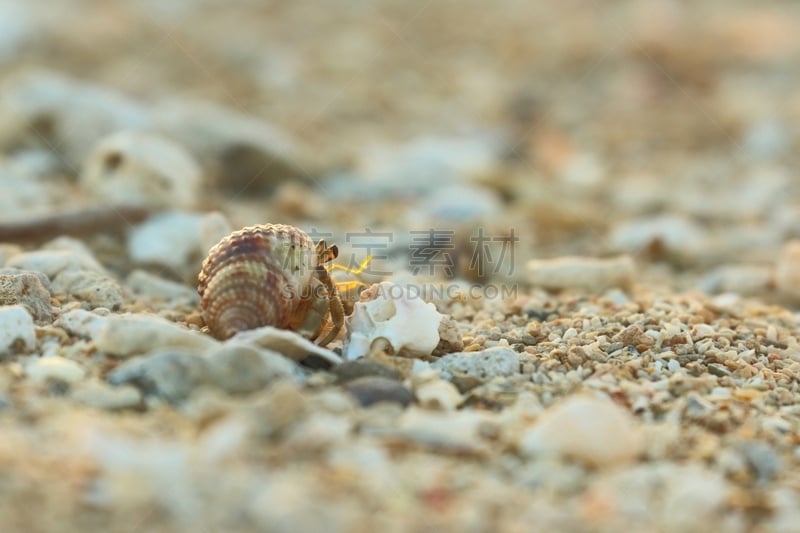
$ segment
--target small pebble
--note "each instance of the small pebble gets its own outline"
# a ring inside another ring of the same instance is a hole
[[[702,227],[684,215],[666,215],[660,216],[639,218],[620,222],[611,228],[608,239],[610,248],[618,251],[637,252],[655,243],[670,251],[700,248],[707,238]]]
[[[337,377],[339,383],[345,383],[360,378],[368,376],[374,376],[394,380],[398,380],[402,377],[397,370],[372,359],[366,358],[363,358],[352,361],[346,361],[331,370]]]
[[[52,282],[52,288],[54,292],[64,292],[79,301],[87,304],[89,308],[103,307],[114,310],[118,309],[123,301],[123,291],[118,282],[107,274],[91,270],[84,270],[71,269],[62,271],[56,275]]]
[[[201,248],[201,226],[204,216],[200,214],[178,211],[169,211],[158,214],[137,226],[130,232],[127,246],[129,257],[134,263],[167,267],[178,273],[183,274],[189,271],[193,272],[198,268],[192,260],[199,258],[204,251]]]
[[[136,387],[128,385],[116,386],[109,386],[108,384],[95,380],[88,380],[76,384],[71,388],[70,397],[77,402],[94,408],[110,410],[116,410],[134,408],[140,407],[142,403],[142,394]]]
[[[87,310],[81,309],[73,309],[62,314],[54,323],[55,326],[62,328],[71,334],[87,339],[94,338],[98,336],[108,320],[108,318]]]
[[[479,411],[469,410],[448,412],[445,417],[439,412],[412,406],[403,411],[396,429],[384,431],[384,435],[403,441],[431,447],[438,450],[455,452],[486,453],[488,448],[482,438],[480,431],[483,425],[487,423],[487,415]]]
[[[414,395],[404,386],[399,382],[394,379],[374,375],[355,378],[347,381],[344,387],[356,400],[363,407],[367,407],[380,402],[386,402],[398,404],[405,407],[411,404],[414,400]]]
[[[438,380],[427,381],[422,383],[415,388],[414,393],[420,404],[424,407],[449,411],[455,410],[463,401],[461,394],[455,386],[448,381],[437,379]]]
[[[68,383],[74,383],[83,379],[87,373],[77,362],[58,356],[36,358],[25,366],[25,372],[27,376],[36,382],[42,383],[52,379],[62,381]]]
[[[127,361],[116,368],[108,375],[108,382],[113,385],[132,385],[139,389],[144,396],[154,396],[162,399],[170,403],[179,403],[188,397],[194,388],[210,381],[210,372],[209,365],[205,358],[189,353],[177,351],[168,351],[146,356],[141,356]]]
[[[723,365],[718,363],[711,363],[707,366],[709,373],[719,377],[726,377],[732,375],[731,371]]]
[[[290,379],[298,373],[297,366],[294,362],[273,351],[255,348],[251,346],[243,345],[226,344],[208,354],[209,369],[209,382],[229,393],[236,394],[247,393],[262,389],[267,384],[275,379],[284,378]]]
[[[104,269],[96,259],[90,255],[72,250],[41,250],[17,254],[6,262],[6,267],[32,271],[40,272],[52,280],[61,272],[67,270],[90,271],[105,273]]]
[[[24,306],[37,322],[50,322],[52,315],[52,310],[50,302],[50,292],[47,288],[47,279],[41,273],[23,271],[18,273],[0,273],[0,305],[11,305],[18,304]]]
[[[538,259],[530,260],[527,264],[527,279],[532,285],[549,289],[562,289],[571,288],[599,292],[612,287],[626,288],[630,287],[635,276],[635,265],[633,260],[630,256],[624,255],[613,258],[605,259],[596,258],[568,256],[551,259]]]
[[[125,286],[138,295],[154,301],[168,301],[174,304],[179,304],[196,306],[199,302],[199,295],[195,289],[184,284],[168,280],[140,269],[136,269],[128,275]]]
[[[325,369],[330,368],[342,362],[337,354],[312,342],[293,331],[276,328],[269,326],[239,332],[225,342],[234,344],[245,343],[275,351],[288,358],[307,366]]]
[[[606,397],[601,395],[574,395],[559,403],[548,408],[541,414],[532,428],[522,435],[519,445],[521,452],[526,456],[532,458],[552,456],[576,460],[591,466],[604,466],[632,461],[640,452],[642,443],[640,434],[631,415]]]
[[[201,169],[192,156],[182,147],[172,140],[151,132],[128,130],[116,132],[102,139],[95,145],[84,166],[80,181],[81,186],[99,201],[117,205],[137,205],[161,208],[192,208],[196,203],[200,192],[201,180]]]
[[[482,351],[454,353],[443,356],[431,364],[432,368],[440,370],[443,378],[449,379],[457,375],[466,375],[488,380],[500,376],[509,376],[519,373],[520,369],[519,360],[519,354],[508,348],[500,347],[494,347]]]
[[[20,305],[12,305],[8,306],[0,306],[0,356],[17,354],[23,352],[28,352],[32,350],[36,347],[36,334],[33,319],[26,309]]]
[[[775,285],[781,296],[788,300],[795,302],[800,302],[800,240],[794,240],[785,244],[779,255],[775,270]]]
[[[115,315],[106,319],[93,339],[98,350],[116,357],[126,357],[166,349],[183,349],[198,353],[203,353],[208,349],[218,345],[217,341],[199,332],[190,330],[157,316],[143,314],[141,315]]]

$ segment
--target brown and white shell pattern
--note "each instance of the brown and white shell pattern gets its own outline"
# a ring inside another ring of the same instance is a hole
[[[198,289],[201,299],[200,307],[203,318],[212,335],[219,339],[226,339],[238,332],[265,326],[288,328],[300,301],[300,296],[309,283],[315,267],[316,255],[313,241],[305,232],[291,225],[279,224],[263,224],[244,228],[230,234],[212,247],[202,265],[198,280]]]

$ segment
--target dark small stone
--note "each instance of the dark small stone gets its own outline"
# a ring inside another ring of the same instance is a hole
[[[539,310],[533,309],[529,309],[525,311],[527,318],[541,322],[547,322],[551,314],[553,314],[553,311]]]
[[[70,388],[70,384],[64,380],[51,378],[47,380],[47,388],[50,393],[54,396],[65,396],[69,392]]]
[[[452,383],[456,386],[460,393],[464,394],[467,393],[481,384],[482,380],[477,377],[468,375],[457,375],[452,378]]]
[[[354,361],[346,361],[336,366],[332,371],[337,377],[338,383],[346,383],[356,379],[368,376],[376,376],[392,380],[401,380],[401,375],[397,370],[372,359],[362,358]]]
[[[331,369],[332,363],[328,360],[321,356],[317,354],[310,353],[299,362],[304,367],[313,370],[327,370]]]
[[[731,372],[728,368],[721,364],[717,363],[710,363],[707,368],[709,373],[716,376],[721,377],[731,376]]]
[[[381,402],[397,403],[405,407],[412,403],[414,399],[413,394],[398,381],[382,377],[372,376],[365,376],[350,381],[344,385],[344,389],[354,396],[360,405],[366,407]]]

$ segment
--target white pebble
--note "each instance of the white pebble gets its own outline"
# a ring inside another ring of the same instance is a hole
[[[335,353],[312,342],[293,331],[269,326],[239,332],[233,337],[226,341],[225,345],[247,344],[275,351],[288,358],[301,363],[307,359],[326,366],[331,366],[341,363],[341,358]]]
[[[143,354],[152,352],[156,350],[172,348],[182,348],[201,353],[213,347],[218,345],[217,341],[199,332],[190,330],[157,316],[141,314],[143,315],[120,315],[107,318],[94,339],[95,344],[98,350],[114,356],[125,357],[137,354]]]
[[[631,461],[636,458],[642,446],[642,439],[632,416],[605,396],[580,394],[569,398],[545,410],[531,429],[524,433],[520,442],[520,450],[529,457],[557,457],[576,460],[592,466],[602,466]]]
[[[132,261],[139,264],[152,264],[166,266],[180,272],[187,268],[192,257],[201,253],[201,227],[204,215],[177,211],[160,214],[151,218],[133,229],[128,240],[128,253]],[[193,264],[192,269],[196,268]]]
[[[96,380],[88,380],[83,382],[78,383],[71,392],[71,398],[76,402],[96,408],[112,410],[130,408],[140,405],[142,401],[142,394],[138,389],[130,385],[112,386]]]
[[[33,319],[26,309],[20,305],[11,305],[9,306],[0,306],[0,355],[6,355],[30,351],[34,349],[36,345],[36,336]]]
[[[636,252],[655,242],[660,242],[667,250],[684,251],[688,249],[699,249],[706,241],[706,235],[704,229],[698,224],[683,215],[664,215],[666,216],[646,217],[623,221],[617,224],[610,230],[608,239],[610,248],[618,251]]]
[[[713,327],[707,324],[701,324],[703,323],[694,325],[694,330],[692,333],[692,337],[696,340],[707,338],[711,337],[715,335],[716,331]]]
[[[60,356],[53,356],[51,357],[43,357],[35,359],[25,367],[25,372],[28,377],[37,382],[45,382],[51,379],[72,383],[79,381],[85,377],[86,372],[78,363]]]
[[[5,266],[12,268],[40,272],[52,280],[59,273],[66,270],[86,270],[98,272],[104,272],[103,268],[92,256],[70,250],[38,250],[40,251],[27,252],[16,255],[9,259]]]
[[[415,394],[420,404],[424,407],[449,411],[454,410],[462,403],[463,399],[457,388],[453,384],[448,381],[439,379],[432,381],[425,382],[416,387]]]
[[[123,293],[122,289],[115,279],[106,274],[91,270],[71,270],[62,271],[52,280],[52,288],[54,292],[64,292],[79,301],[84,302],[91,308],[103,307],[110,309],[118,309],[123,302]]]
[[[176,303],[183,303],[196,306],[199,302],[199,295],[195,289],[187,285],[162,278],[156,275],[140,269],[137,269],[130,273],[126,281],[126,286],[135,293],[148,299],[168,301]]]
[[[60,327],[72,334],[85,338],[95,338],[106,323],[107,318],[86,310],[80,309],[75,309],[62,314],[54,323],[55,326]]]
[[[116,205],[137,205],[157,207],[176,207],[191,208],[196,204],[201,182],[201,170],[194,158],[181,146],[169,139],[154,133],[128,130],[116,132],[100,141],[94,148],[86,163],[84,171],[81,175],[81,185],[97,199]]]
[[[444,355],[429,366],[442,371],[442,378],[449,379],[454,375],[464,374],[485,379],[489,379],[501,376],[509,376],[520,372],[519,355],[509,348],[500,346],[476,352],[460,352]]]
[[[598,258],[569,256],[550,259],[544,259],[532,260],[527,263],[528,281],[533,285],[550,289],[562,289],[569,288],[593,291],[599,291],[612,287],[628,288],[632,283],[635,275],[635,265],[633,260],[630,256],[624,255],[613,258],[603,259]]]
[[[406,409],[400,418],[396,433],[388,433],[394,436],[412,442],[444,449],[463,451],[485,452],[488,448],[480,437],[480,428],[488,419],[487,414],[480,411],[470,410],[456,411],[444,413],[424,409],[412,406]]]
[[[673,359],[672,359],[668,361],[667,367],[670,372],[677,372],[681,368],[680,364],[677,360]]]

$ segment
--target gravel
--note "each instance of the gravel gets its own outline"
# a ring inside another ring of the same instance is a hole
[[[58,7],[18,2],[8,13],[0,96],[0,245],[0,397],[1,531],[238,531],[796,531],[800,518],[800,289],[800,184],[792,170],[798,168],[798,8],[790,3],[618,1],[541,7],[514,1],[446,3],[377,2],[310,9],[305,1],[245,2],[104,3],[97,0],[72,0]],[[359,308],[358,324],[346,319],[343,336],[322,348],[285,329],[262,327],[221,342],[209,336],[197,308],[196,277],[208,248],[233,229],[266,222],[293,224],[339,249],[330,276],[339,284],[346,315]],[[385,281],[406,299],[357,304],[360,291]]]

